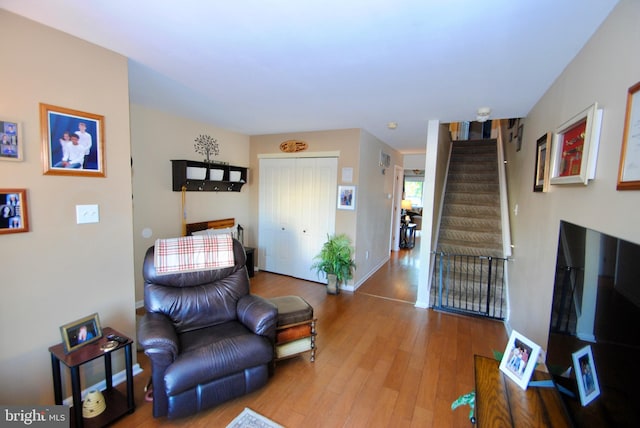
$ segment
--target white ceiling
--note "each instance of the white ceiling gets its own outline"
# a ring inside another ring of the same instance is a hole
[[[131,101],[250,135],[345,128],[362,128],[404,153],[424,152],[427,121],[434,118],[445,122],[474,120],[478,107],[489,106],[492,118],[524,117],[610,13],[619,0],[183,0],[118,0],[98,1],[76,0],[0,0],[0,7],[120,53],[130,59]],[[385,126],[391,121],[398,122],[398,129],[391,131]]]

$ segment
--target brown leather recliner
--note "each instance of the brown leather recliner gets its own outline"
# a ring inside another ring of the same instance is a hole
[[[143,265],[145,313],[138,327],[138,340],[151,362],[153,390],[153,416],[183,417],[256,390],[266,384],[274,354],[273,348],[278,309],[264,298],[250,294],[245,252],[241,244],[234,239],[235,266],[223,269],[163,275],[157,275],[154,265],[154,247],[148,248]]]

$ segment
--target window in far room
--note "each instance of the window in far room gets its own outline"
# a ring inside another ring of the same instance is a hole
[[[424,171],[422,170],[419,171],[415,170],[405,170],[404,189],[405,195],[404,199],[407,199],[411,201],[413,207],[422,207],[422,197],[424,178]]]

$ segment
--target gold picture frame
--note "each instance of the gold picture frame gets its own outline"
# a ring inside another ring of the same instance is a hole
[[[98,313],[95,313],[78,320],[71,322],[60,327],[60,330],[64,345],[65,353],[69,353],[92,342],[99,340],[102,336],[102,331],[99,319]]]
[[[105,165],[104,116],[41,103],[40,108],[41,131],[44,175],[59,175],[93,177],[105,177]]]
[[[27,189],[5,188],[7,189],[0,189],[0,234],[6,234],[28,232],[29,230],[28,212]]]
[[[590,180],[595,178],[595,173],[602,116],[602,110],[597,108],[599,104],[595,103],[590,106],[559,126],[554,133],[550,173],[550,184],[567,184],[580,183],[587,185]]]
[[[617,190],[640,190],[640,104],[640,81],[628,89],[624,129],[617,184]]]

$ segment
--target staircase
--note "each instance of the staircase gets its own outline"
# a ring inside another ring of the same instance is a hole
[[[504,263],[497,152],[496,140],[453,141],[439,233],[434,274],[431,290],[431,301],[433,306],[439,309],[471,313],[500,319],[504,318],[506,311],[506,297],[504,293]]]

